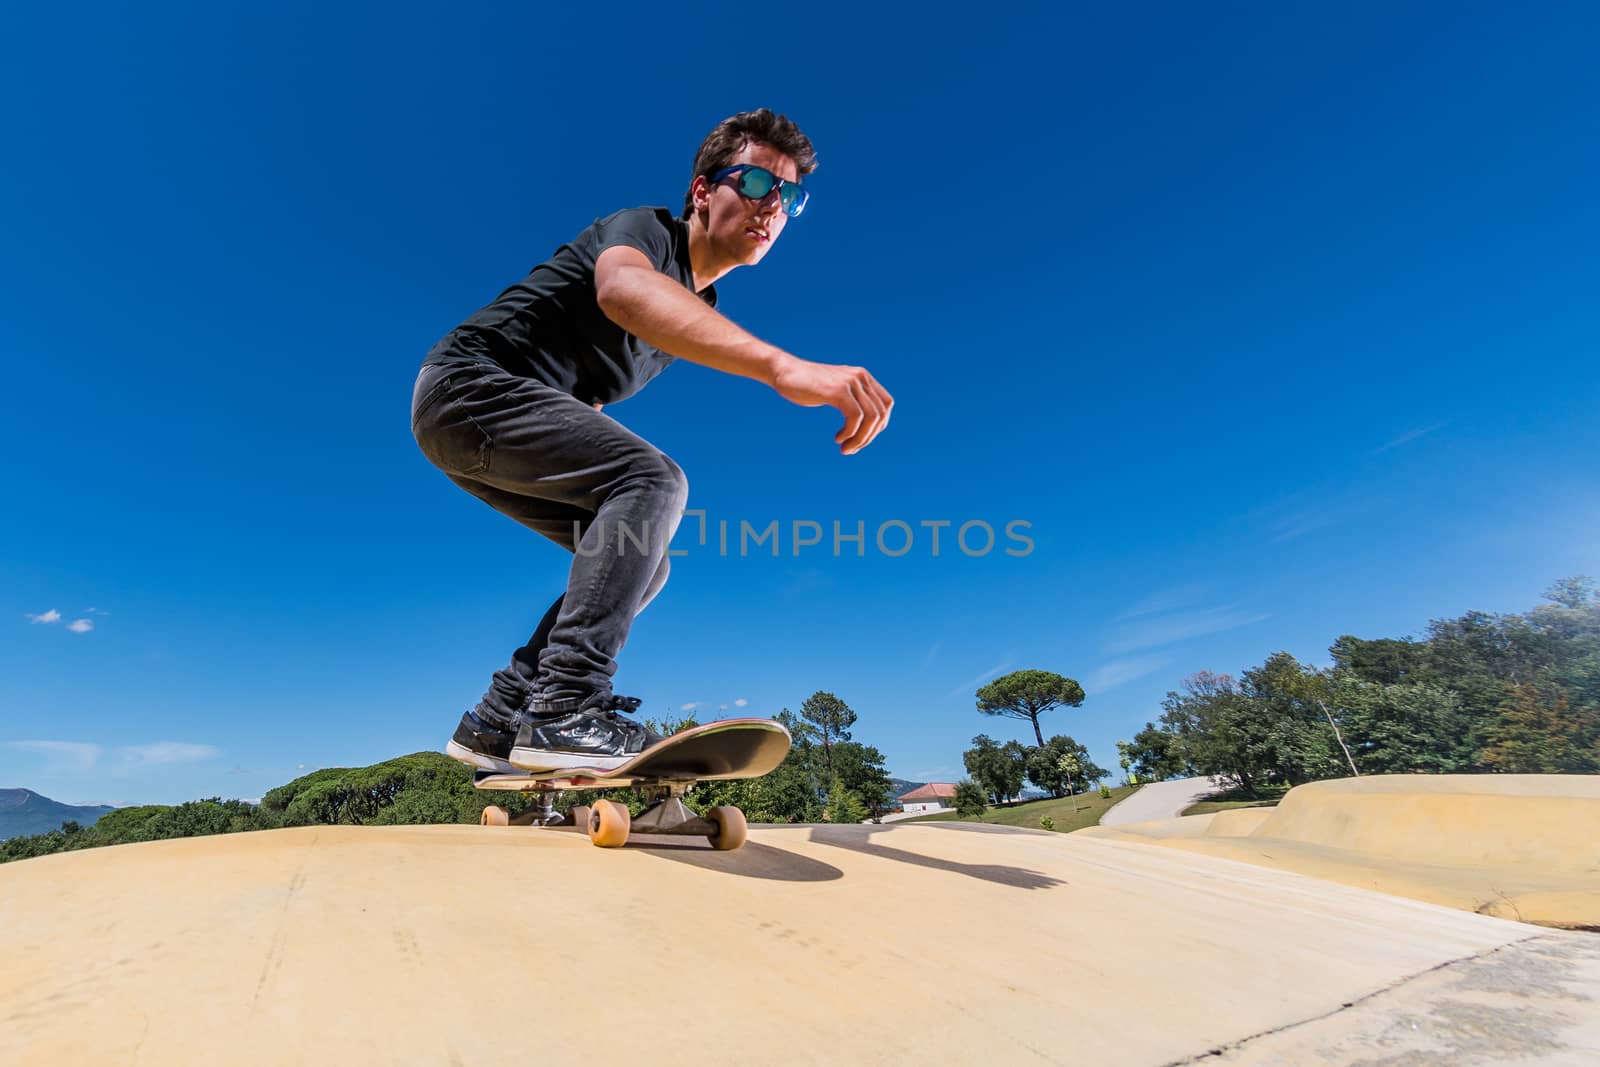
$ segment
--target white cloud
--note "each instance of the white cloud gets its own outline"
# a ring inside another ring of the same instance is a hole
[[[734,706],[741,708],[748,706],[749,702],[747,698],[737,698],[734,702]]]
[[[164,766],[207,759],[220,755],[220,750],[212,745],[163,741],[142,745],[125,746],[117,751],[124,761],[143,766]]]
[[[136,771],[146,768],[167,766],[210,758],[220,754],[220,750],[210,745],[164,741],[146,744],[110,747],[92,743],[58,740],[21,740],[6,743],[9,748],[39,753],[46,757],[52,770],[84,772],[98,769],[125,772]]]
[[[1157,647],[1245,626],[1267,619],[1270,615],[1245,612],[1229,606],[1176,613],[1117,628],[1104,646],[1111,655],[1119,655],[1140,649]]]
[[[1145,655],[1112,660],[1100,666],[1087,677],[1085,688],[1090,695],[1097,695],[1127,682],[1157,671],[1168,663],[1168,658],[1161,655]]]
[[[946,695],[947,699],[965,694],[969,695],[982,684],[996,677],[1008,669],[1014,660],[1014,654],[1010,654],[1002,662],[971,679],[956,686]]]
[[[1154,614],[1163,614],[1177,610],[1201,598],[1207,591],[1207,585],[1203,583],[1189,583],[1160,590],[1145,597],[1116,617],[1118,621]]]
[[[104,750],[99,744],[52,740],[21,740],[7,743],[10,748],[41,753],[47,756],[52,766],[72,770],[85,771],[93,769]]]
[[[94,627],[93,622],[88,619],[77,619],[68,625],[67,629],[75,633],[86,633],[91,631]]]
[[[1401,434],[1373,451],[1371,454],[1376,455],[1397,447],[1403,446],[1443,427],[1446,424],[1441,422],[1424,428],[1416,428]]]
[[[40,614],[26,614],[25,617],[29,619],[31,623],[39,623],[48,624],[58,622],[62,617],[59,611],[52,609]]]
[[[1252,509],[1242,517],[1246,523],[1262,525],[1261,533],[1272,543],[1280,543],[1298,538],[1316,531],[1357,522],[1383,506],[1380,498],[1373,493],[1328,484],[1307,487],[1284,495],[1273,501]]]
[[[942,643],[941,641],[935,641],[930,647],[925,655],[922,665],[922,669],[926,670],[932,667],[940,650]]]
[[[679,709],[682,712],[691,712],[699,709],[702,705],[698,702],[689,702],[681,705]]]

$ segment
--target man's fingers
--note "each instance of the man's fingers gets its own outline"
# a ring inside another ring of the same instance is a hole
[[[852,380],[851,393],[863,414],[856,430],[844,444],[845,454],[851,454],[866,446],[876,435],[882,424],[882,410],[878,400],[869,387],[870,378]]]
[[[835,435],[835,440],[844,454],[852,454],[868,444],[887,426],[894,399],[864,368],[847,368],[847,374],[842,376],[844,387],[843,395],[832,403],[845,417],[845,423]]]
[[[873,406],[874,416],[870,434],[862,444],[862,447],[870,443],[887,427],[893,402],[887,391],[869,375],[867,379],[867,390]]]
[[[855,436],[866,417],[866,413],[861,403],[861,399],[852,386],[836,406],[845,416],[845,424],[836,435],[836,442],[848,447],[848,442]]]
[[[893,407],[893,398],[881,384],[873,379],[872,386],[881,404],[883,416],[883,428],[887,427]]]

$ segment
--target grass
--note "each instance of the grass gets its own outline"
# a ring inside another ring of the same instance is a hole
[[[1197,815],[1239,808],[1270,807],[1276,806],[1288,790],[1288,786],[1262,786],[1257,788],[1257,795],[1253,797],[1238,788],[1216,793],[1213,797],[1190,806],[1182,811],[1181,815]]]
[[[1052,818],[1055,832],[1068,832],[1096,825],[1108,809],[1137,790],[1137,786],[1112,787],[1110,799],[1101,798],[1096,791],[1072,797],[1022,802],[1003,807],[989,807],[980,818],[962,817],[953,812],[945,812],[903,820],[904,824],[928,821],[969,821],[1040,829],[1040,819],[1046,816]]]

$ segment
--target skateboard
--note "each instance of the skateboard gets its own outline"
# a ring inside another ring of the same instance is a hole
[[[780,722],[758,718],[742,718],[713,722],[681,731],[640,752],[627,762],[611,770],[579,767],[537,772],[506,773],[476,770],[472,784],[478,789],[538,793],[538,807],[513,819],[498,805],[483,809],[481,825],[574,825],[585,828],[592,842],[599,847],[621,847],[632,833],[706,837],[716,850],[732,850],[743,846],[748,833],[744,813],[735,806],[714,806],[701,817],[684,804],[682,797],[696,782],[760,777],[779,767],[791,747],[791,735]],[[554,795],[559,790],[631,787],[641,792],[652,805],[635,818],[623,804],[601,798],[591,806],[576,806],[566,819],[553,813]]]

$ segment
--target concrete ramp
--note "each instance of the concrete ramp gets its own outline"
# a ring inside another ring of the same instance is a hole
[[[652,1063],[1179,1062],[1220,1049],[1239,1057],[1299,1035],[1312,1048],[1338,1049],[1357,1022],[1378,1034],[1448,1008],[1446,995],[1412,993],[1431,973],[1481,985],[1486,1010],[1534,1012],[1540,1032],[1521,1052],[1541,1063],[1599,1054],[1600,938],[1548,931],[1205,856],[1074,835],[962,824],[754,828],[743,851],[717,854],[698,842],[648,841],[603,851],[575,831],[462,826],[307,828],[143,844],[51,856],[0,867],[0,1062],[11,1064],[391,1063],[478,1064],[641,1059]]]
[[[1600,930],[1600,775],[1497,775],[1451,776],[1397,775],[1312,783],[1292,789],[1275,809],[1230,809],[1212,814],[1079,831],[1080,835],[1136,841],[1274,867],[1477,912],[1554,926]]]

